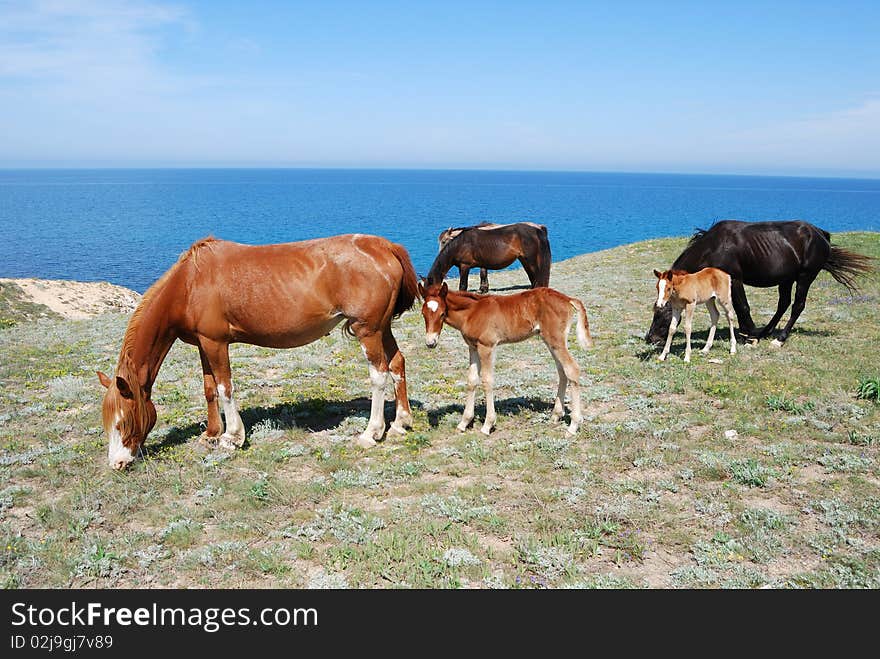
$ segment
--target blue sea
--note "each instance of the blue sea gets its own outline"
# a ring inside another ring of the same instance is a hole
[[[880,180],[862,179],[653,174],[423,170],[195,169],[74,169],[68,170],[0,170],[0,277],[33,277],[112,282],[144,292],[195,239],[208,235],[251,244],[293,241],[351,232],[379,234],[406,246],[419,273],[425,274],[437,253],[437,233],[448,227],[490,222],[533,221],[548,227],[554,261],[647,238],[687,235],[720,219],[734,218],[743,220],[804,219],[834,233],[851,230],[880,230]]]

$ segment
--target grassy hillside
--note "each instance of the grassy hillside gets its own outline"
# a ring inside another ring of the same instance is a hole
[[[684,246],[684,238],[641,242],[555,264],[550,285],[585,301],[597,347],[588,353],[570,345],[583,370],[585,424],[575,439],[548,423],[556,377],[552,359],[539,339],[499,349],[496,370],[497,430],[487,439],[477,432],[484,410],[479,394],[475,430],[461,434],[455,430],[463,405],[467,350],[458,333],[446,327],[436,350],[424,348],[422,319],[416,309],[396,323],[396,334],[406,357],[415,429],[367,452],[352,445],[369,414],[367,369],[357,344],[336,333],[305,348],[284,351],[232,346],[233,375],[250,443],[244,451],[208,453],[194,441],[204,427],[205,411],[198,357],[191,347],[175,344],[153,390],[160,418],[147,443],[148,456],[124,474],[109,471],[100,419],[101,388],[93,371],[113,369],[128,317],[110,314],[84,321],[31,320],[0,331],[0,582],[9,587],[763,587],[880,587],[880,403],[857,395],[861,381],[880,377],[880,275],[864,279],[862,294],[854,298],[823,272],[810,293],[806,309],[784,349],[765,341],[729,357],[724,323],[711,354],[684,365],[681,333],[666,364],[641,339],[650,323],[654,267],[668,266]],[[844,247],[880,258],[880,234],[850,233],[834,237]],[[758,325],[775,310],[775,291],[747,290]],[[489,275],[493,289],[522,285],[526,276],[519,271]],[[703,346],[709,317],[703,307],[695,317],[695,349]]]

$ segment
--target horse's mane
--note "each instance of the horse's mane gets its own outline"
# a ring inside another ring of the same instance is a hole
[[[454,264],[453,257],[453,253],[454,245],[461,234],[449,241],[441,248],[430,269],[425,279],[428,284],[441,282],[445,276]]]
[[[474,225],[467,226],[461,227],[452,227],[446,231],[457,231],[461,232],[479,228],[498,224],[499,227],[508,225],[503,225],[493,222],[484,221]]]
[[[687,246],[690,247],[694,245],[701,239],[705,236],[712,227],[708,229],[696,228],[694,234],[690,238]]]
[[[197,241],[181,254],[176,262],[153,284],[146,291],[131,317],[124,336],[117,366],[117,373],[127,369],[130,375],[134,368],[130,363],[130,356],[134,346],[135,337],[145,312],[159,292],[163,289],[170,278],[179,268],[182,264],[191,260],[194,266],[198,269],[198,254],[203,248],[212,249],[219,239],[209,236]]]

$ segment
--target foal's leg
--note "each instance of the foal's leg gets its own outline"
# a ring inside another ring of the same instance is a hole
[[[725,311],[729,325],[730,337],[730,355],[736,355],[736,341],[734,327],[734,318],[735,316],[732,302],[718,299]]]
[[[550,339],[542,335],[556,363],[559,376],[559,386],[557,392],[557,397],[554,403],[554,409],[551,421],[558,421],[557,410],[562,412],[566,383],[571,390],[571,422],[567,430],[571,434],[576,434],[583,417],[582,413],[579,380],[580,368],[568,349],[564,337]]]
[[[495,346],[485,346],[479,343],[477,347],[481,366],[481,377],[486,399],[486,416],[480,432],[488,436],[495,425],[496,417],[493,388],[494,384],[494,368]]]
[[[696,306],[696,303],[689,303],[685,309],[685,322],[686,348],[684,360],[686,362],[690,362],[691,352],[691,342],[692,322],[694,310]]]
[[[207,404],[207,408],[208,417],[206,430],[200,440],[209,444],[214,444],[223,432],[223,425],[220,413],[217,397],[217,385],[207,357],[201,346],[198,346],[199,353],[203,374],[204,393]]]
[[[245,429],[234,399],[234,387],[232,382],[227,343],[206,340],[199,343],[208,361],[216,383],[216,389],[222,405],[226,423],[226,430],[220,437],[220,445],[226,448],[241,448],[245,441]]]
[[[702,354],[708,354],[714,341],[719,314],[713,298],[709,298],[705,303],[710,315],[711,324],[706,344],[702,350]]]
[[[400,351],[389,326],[383,333],[383,347],[395,389],[396,411],[395,419],[389,429],[399,434],[405,434],[407,428],[412,428],[412,417],[407,394],[404,356]]]
[[[677,329],[681,314],[681,309],[673,308],[672,311],[672,315],[668,331],[667,340],[663,350],[658,358],[660,361],[664,361],[669,353],[673,337]]]
[[[554,401],[553,410],[550,419],[551,423],[557,423],[564,415],[564,397],[568,382],[563,364],[548,344],[548,346],[554,358],[556,365],[558,377],[558,384],[556,397]]]
[[[383,338],[381,333],[368,328],[360,323],[353,323],[352,330],[359,341],[369,364],[369,370],[371,385],[371,410],[370,417],[366,430],[358,437],[357,445],[363,448],[369,448],[376,445],[376,441],[383,437],[385,430],[384,407],[384,391],[388,377],[388,365],[383,344]]]
[[[488,293],[489,289],[488,276],[488,272],[486,268],[480,268],[480,285],[479,292],[483,294]]]
[[[481,364],[479,354],[475,347],[469,345],[469,366],[467,376],[467,392],[465,406],[461,422],[458,424],[457,429],[462,432],[466,431],[473,419],[474,415],[476,388],[480,381],[480,376]]]

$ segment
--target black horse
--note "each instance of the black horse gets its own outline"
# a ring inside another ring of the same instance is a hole
[[[469,270],[474,267],[481,268],[481,293],[488,292],[488,279],[485,275],[485,269],[503,269],[518,259],[525,270],[533,288],[549,286],[551,254],[546,226],[528,222],[511,224],[495,224],[485,223],[470,227],[450,228],[439,235],[440,250],[426,278],[427,283],[439,283],[453,266],[457,266],[460,274],[459,290],[467,290]]]
[[[672,265],[672,269],[694,273],[705,267],[715,267],[730,273],[732,280],[732,298],[741,333],[750,338],[764,338],[772,333],[791,302],[792,286],[797,285],[790,318],[776,339],[780,345],[786,341],[794,324],[804,308],[808,290],[822,269],[852,292],[856,291],[855,277],[872,270],[868,257],[831,245],[829,233],[805,221],[749,222],[726,220],[715,223],[709,230],[697,230],[686,248]],[[758,287],[778,286],[779,298],[776,312],[766,326],[756,334],[743,284]],[[669,306],[659,309],[655,308],[653,322],[644,340],[651,343],[659,343],[666,339],[671,317]]]

